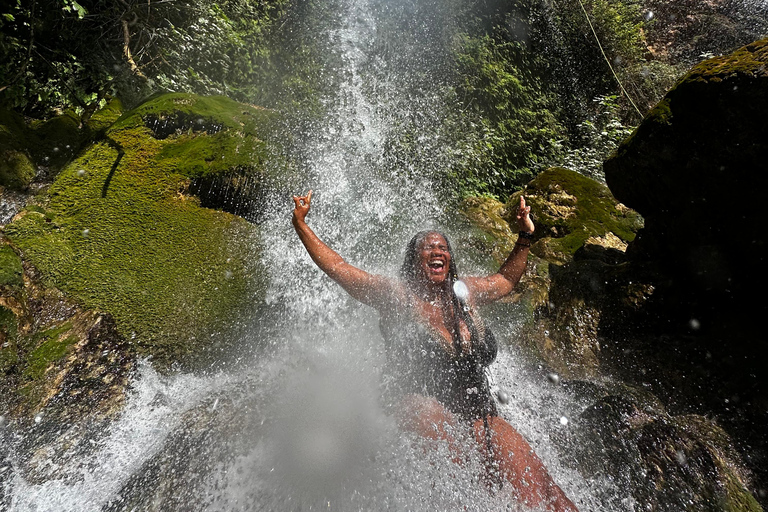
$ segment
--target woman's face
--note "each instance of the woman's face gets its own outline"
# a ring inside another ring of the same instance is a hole
[[[451,259],[451,256],[448,249],[448,244],[444,237],[437,233],[429,233],[419,244],[417,248],[418,252],[418,273],[425,283],[440,284],[444,283],[448,277]]]

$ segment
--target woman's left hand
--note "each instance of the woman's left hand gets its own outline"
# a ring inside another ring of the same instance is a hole
[[[521,194],[520,200],[520,204],[518,208],[516,217],[519,230],[521,231],[525,231],[529,233],[533,233],[535,229],[533,222],[530,216],[531,207],[526,205],[524,197]]]

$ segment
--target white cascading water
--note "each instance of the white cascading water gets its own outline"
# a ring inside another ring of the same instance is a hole
[[[15,474],[6,484],[12,511],[183,510],[518,510],[506,494],[489,492],[480,481],[481,463],[471,457],[463,467],[450,462],[443,446],[424,451],[397,430],[378,404],[377,387],[383,354],[376,312],[355,302],[313,265],[290,226],[291,197],[272,197],[273,206],[262,222],[262,258],[272,280],[267,299],[271,309],[253,329],[246,363],[207,374],[160,376],[147,364],[142,364],[123,413],[95,442],[92,455],[53,462],[42,474],[65,475],[34,482]],[[350,262],[372,272],[395,275],[407,240],[417,231],[430,228],[456,233],[428,176],[449,163],[448,150],[439,146],[439,133],[427,122],[442,110],[439,78],[428,76],[422,83],[433,83],[434,90],[408,90],[406,73],[428,73],[442,57],[435,48],[397,55],[414,68],[400,70],[370,49],[383,46],[370,0],[349,0],[341,26],[329,36],[343,60],[342,85],[336,97],[328,99],[327,121],[306,137],[304,154],[310,155],[302,192],[315,190],[309,223],[324,240]],[[544,373],[503,347],[491,370],[495,383],[507,392],[511,400],[499,410],[530,442],[557,482],[583,511],[633,511],[632,503],[622,499],[615,482],[586,479],[558,448],[558,440],[574,434],[582,407],[565,389],[547,380]],[[385,143],[406,121],[415,134],[421,166],[395,176],[380,170],[387,167]],[[514,334],[516,326],[503,317],[489,319],[502,337]],[[382,76],[391,73],[392,83],[370,84],[365,71],[375,66]],[[458,253],[459,270],[468,273],[485,271]]]

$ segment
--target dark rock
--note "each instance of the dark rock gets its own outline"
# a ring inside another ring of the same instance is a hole
[[[768,311],[766,302],[753,300],[762,293],[762,281],[754,276],[766,263],[766,237],[762,228],[768,219],[764,205],[764,192],[768,183],[768,137],[768,40],[762,40],[743,47],[727,57],[711,59],[700,64],[684,77],[605,164],[606,181],[617,198],[643,215],[646,225],[628,251],[632,261],[655,261],[662,272],[671,279],[663,309],[673,305],[674,323],[685,326],[691,318],[709,318],[704,328],[733,324],[735,317],[747,325]],[[763,346],[761,356],[768,354]]]

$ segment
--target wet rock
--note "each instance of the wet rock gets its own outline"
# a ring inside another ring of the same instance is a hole
[[[768,40],[762,40],[743,47],[730,55],[705,61],[692,69],[647,116],[635,132],[604,165],[607,183],[617,198],[643,215],[645,227],[627,249],[633,262],[655,262],[666,286],[658,286],[659,314],[663,322],[669,321],[685,327],[691,318],[710,318],[712,326],[732,326],[735,317],[749,326],[749,319],[766,315],[765,302],[752,300],[762,292],[762,285],[754,277],[754,270],[765,267],[766,238],[762,228],[768,220],[763,204],[763,191],[768,183],[768,163],[765,156],[768,145],[764,136],[768,117]]]
[[[22,191],[27,189],[36,175],[36,169],[26,143],[28,135],[28,130],[22,117],[12,112],[0,110],[0,201],[4,190]]]
[[[750,490],[751,476],[727,433],[713,421],[698,415],[670,416],[652,395],[629,387],[608,386],[599,390],[606,394],[584,410],[577,420],[578,430],[571,441],[574,456],[585,477],[598,479],[606,478],[632,493],[632,499],[638,510],[674,511],[685,510],[719,511],[723,510],[762,511]]]

